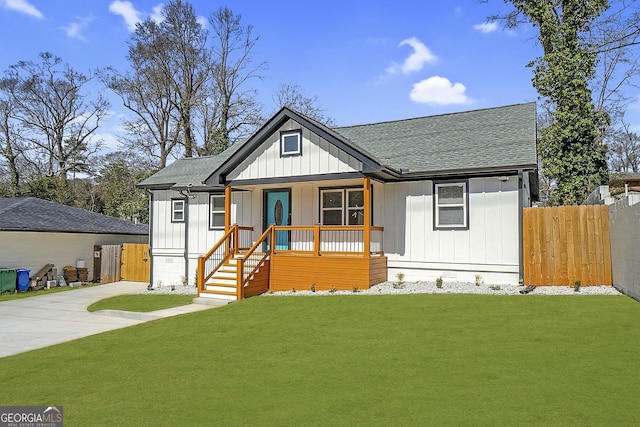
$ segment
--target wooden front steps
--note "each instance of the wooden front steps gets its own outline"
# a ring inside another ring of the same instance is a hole
[[[236,255],[236,257],[228,259],[223,266],[217,271],[213,275],[205,284],[204,288],[201,292],[201,297],[205,297],[232,300],[237,300],[237,257],[241,257],[243,255]]]

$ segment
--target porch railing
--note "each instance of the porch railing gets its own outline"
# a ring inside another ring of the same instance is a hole
[[[230,258],[241,250],[248,249],[251,245],[251,237],[252,227],[233,225],[213,247],[208,253],[203,256],[198,258],[198,268],[197,272],[198,278],[198,291],[200,292],[204,289],[204,285],[209,278]]]
[[[270,248],[269,241],[273,241],[273,226],[270,226],[241,258],[238,259],[237,282],[237,299],[240,300],[244,298],[244,289],[248,284],[249,281],[269,256],[271,252]]]
[[[337,226],[315,225],[313,226],[273,226],[273,232],[275,244],[272,248],[272,253],[307,253],[319,256],[325,254],[342,254],[383,255],[383,226],[369,226],[369,250],[365,252],[365,235],[366,231],[364,226]]]

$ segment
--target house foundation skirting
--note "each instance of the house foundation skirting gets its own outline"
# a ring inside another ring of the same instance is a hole
[[[404,281],[435,281],[438,277],[450,282],[455,281],[475,283],[476,275],[481,276],[481,280],[485,283],[498,284],[519,284],[519,274],[518,265],[487,264],[445,263],[430,263],[406,262],[389,260],[388,267],[388,280],[393,281],[397,280],[397,274],[402,273]]]
[[[369,258],[354,256],[328,255],[319,257],[310,255],[290,254],[275,254],[271,256],[269,289],[275,292],[279,291],[298,290],[332,290],[330,289],[351,291],[357,288],[361,290],[368,289],[372,286],[387,280],[387,258],[383,256],[373,256]]]

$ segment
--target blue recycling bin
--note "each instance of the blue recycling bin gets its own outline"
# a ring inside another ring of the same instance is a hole
[[[28,269],[18,269],[16,270],[17,276],[17,290],[20,292],[24,292],[29,290],[29,276],[30,270]]]

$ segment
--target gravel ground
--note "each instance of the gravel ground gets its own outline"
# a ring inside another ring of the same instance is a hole
[[[486,294],[509,295],[518,295],[525,287],[517,285],[499,285],[481,284],[477,287],[474,283],[460,282],[444,282],[441,288],[437,288],[435,282],[405,282],[401,287],[394,282],[389,281],[374,286],[367,290],[358,291],[357,294],[368,295],[375,294],[413,294],[420,293],[443,294]],[[535,288],[529,295],[624,295],[611,286],[584,286],[576,293],[572,287],[564,286],[545,286]],[[151,291],[145,289],[136,293],[140,294],[170,294],[197,295],[196,287],[179,285],[173,290],[168,286],[155,289]],[[309,291],[265,293],[264,296],[284,296],[293,295],[297,296],[310,295],[326,295],[332,293],[328,291],[319,291],[314,293]],[[355,294],[351,291],[337,291],[332,294]]]
[[[194,286],[190,286],[176,285],[173,291],[170,286],[165,286],[158,288],[153,289],[155,290],[142,290],[134,293],[137,294],[150,294],[148,295],[157,294],[163,294],[186,295],[197,295],[197,288]]]
[[[459,282],[444,282],[441,288],[437,288],[435,282],[407,282],[400,286],[394,282],[389,281],[374,286],[367,290],[358,291],[357,294],[369,295],[372,294],[413,294],[420,293],[443,294],[487,294],[510,295],[519,295],[524,286],[514,285],[501,285],[481,284],[477,287],[475,283]],[[593,286],[581,287],[577,293],[572,287],[564,286],[548,286],[544,287],[536,287],[529,295],[623,295],[611,286]],[[313,293],[309,291],[288,291],[263,295],[325,295],[331,293],[327,291],[320,291]],[[337,291],[333,294],[355,294],[351,291]]]

